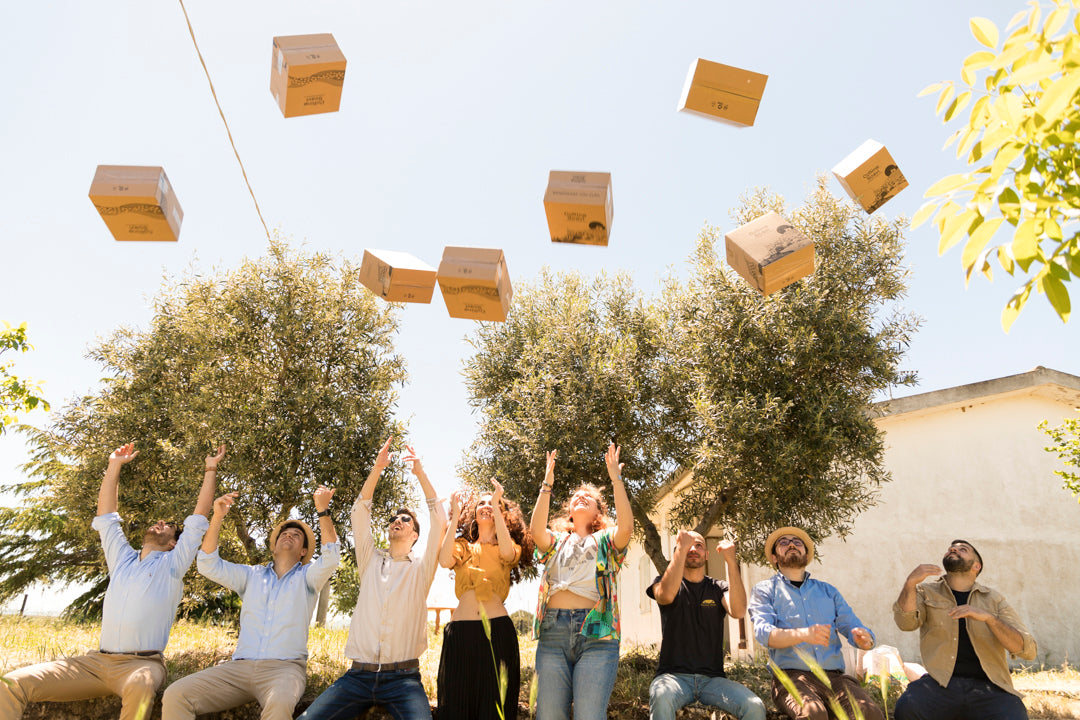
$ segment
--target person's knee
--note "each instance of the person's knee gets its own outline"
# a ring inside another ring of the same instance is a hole
[[[147,698],[153,698],[164,679],[164,671],[157,673],[148,667],[132,673],[123,684],[120,695],[124,701],[133,700],[140,701]]]
[[[182,682],[176,682],[166,688],[162,699],[162,714],[163,718],[178,717],[190,717],[194,715],[194,707],[191,699],[184,691]]]
[[[755,695],[751,695],[739,706],[739,716],[740,720],[766,720],[766,708],[764,703],[760,698]]]
[[[649,700],[651,716],[655,718],[675,718],[675,712],[685,704],[680,701],[680,694],[673,680],[667,680],[662,676],[658,676],[651,682],[649,690]]]

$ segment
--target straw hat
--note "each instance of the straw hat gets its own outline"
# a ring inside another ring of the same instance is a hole
[[[806,532],[799,528],[790,526],[786,526],[773,531],[767,538],[765,545],[765,558],[768,564],[775,568],[778,566],[771,559],[776,541],[781,537],[785,535],[791,535],[797,537],[803,542],[807,553],[807,563],[811,562],[814,557],[814,543]]]
[[[307,546],[304,550],[301,559],[302,564],[307,564],[311,561],[316,545],[316,540],[314,532],[304,521],[296,519],[292,519],[279,522],[272,531],[269,538],[269,546],[272,554],[275,547],[280,531],[287,526],[297,526],[303,530],[305,534],[307,542]]]

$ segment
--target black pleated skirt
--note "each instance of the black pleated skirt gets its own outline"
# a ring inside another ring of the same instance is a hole
[[[505,702],[502,706],[506,720],[516,720],[520,685],[520,662],[516,630],[510,617],[504,616],[490,620],[492,638],[490,645],[484,632],[481,621],[452,621],[445,626],[438,676],[438,720],[497,720],[500,701],[495,663],[505,664],[507,679]]]

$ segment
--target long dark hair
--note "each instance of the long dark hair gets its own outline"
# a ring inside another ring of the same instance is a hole
[[[533,553],[534,545],[531,533],[526,526],[520,506],[504,497],[500,502],[500,508],[511,539],[522,548],[519,564],[511,569],[510,578],[511,586],[523,578],[523,570],[533,567]],[[493,494],[486,491],[482,493],[472,491],[463,501],[463,507],[457,528],[457,535],[471,543],[478,543],[479,533],[476,510],[481,496]]]

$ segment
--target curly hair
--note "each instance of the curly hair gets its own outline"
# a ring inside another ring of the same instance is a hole
[[[607,514],[608,508],[601,489],[595,485],[587,483],[581,485],[573,491],[564,503],[557,517],[550,522],[553,530],[565,532],[574,532],[574,527],[571,512],[571,503],[574,495],[581,491],[585,491],[597,504],[597,515],[590,530],[593,533],[606,528],[615,526],[615,521]]]
[[[519,505],[515,502],[503,498],[500,503],[500,508],[511,539],[522,548],[519,564],[511,569],[510,578],[511,586],[522,579],[524,570],[532,567],[534,561],[533,556],[534,545],[531,533],[525,522]],[[490,495],[490,492],[478,493],[474,492],[464,499],[462,512],[457,525],[457,536],[471,543],[478,543],[479,531],[476,516],[476,509],[482,495]]]

